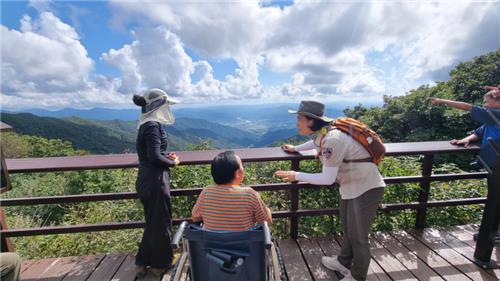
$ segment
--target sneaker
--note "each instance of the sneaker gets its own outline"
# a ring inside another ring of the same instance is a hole
[[[147,270],[145,266],[142,266],[136,265],[135,271],[136,273],[136,277],[139,278],[144,278],[147,272]]]
[[[152,267],[148,270],[156,277],[158,277],[163,276],[163,275],[174,267],[174,264],[172,264],[166,268],[154,268]]]
[[[344,276],[346,277],[351,275],[350,272],[350,270],[344,266],[339,262],[338,261],[337,256],[327,257],[329,256],[323,256],[321,260],[322,260],[322,264],[328,269],[336,271],[340,273]],[[348,280],[350,279],[345,279]]]
[[[347,275],[342,279],[340,280],[343,281],[358,281],[352,277],[351,273],[350,273]]]
[[[167,270],[168,269],[160,268],[150,268],[150,272],[156,277],[158,277],[163,276],[163,275]]]

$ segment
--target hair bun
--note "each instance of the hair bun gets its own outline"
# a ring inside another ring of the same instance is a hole
[[[141,107],[146,105],[146,101],[144,97],[139,95],[134,95],[133,97],[133,101],[137,106],[141,106]]]

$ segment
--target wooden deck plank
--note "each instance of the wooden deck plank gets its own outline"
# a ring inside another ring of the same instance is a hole
[[[336,240],[334,236],[330,237],[323,237],[311,238],[316,241],[322,250],[325,256],[338,256],[340,253],[340,246]],[[339,280],[342,276],[338,273],[334,272],[332,281],[333,280]]]
[[[62,281],[85,281],[93,272],[100,262],[104,259],[105,255],[97,255],[95,256],[82,256],[77,263],[67,274]]]
[[[37,260],[25,260],[27,261],[22,261],[21,268],[21,273],[26,271],[30,266],[34,264]]]
[[[392,281],[390,277],[387,274],[379,265],[373,258],[371,260],[369,269],[367,277],[367,281]]]
[[[59,281],[63,279],[77,263],[81,257],[62,257],[48,267],[43,274],[40,275],[39,280],[48,281]]]
[[[302,259],[302,254],[295,240],[288,239],[286,240],[279,240],[278,244],[282,253],[286,271],[289,281],[308,281],[313,279],[309,272],[308,268],[303,258]]]
[[[333,238],[326,237],[316,238],[318,242],[327,256],[337,256],[340,254],[342,237],[336,236]],[[390,277],[380,267],[372,257],[370,264],[367,276],[367,281],[391,281]]]
[[[335,237],[320,237],[316,238],[312,238],[315,239],[327,257],[328,256],[337,256],[340,254],[341,248],[340,244],[337,241]]]
[[[370,243],[372,247],[371,252],[372,252],[372,256],[382,269],[394,280],[418,280],[406,268],[400,261],[391,254],[388,250],[384,248],[382,244],[380,243],[370,235]]]
[[[435,281],[450,280],[457,281],[486,280],[498,280],[497,273],[493,271],[487,271],[473,264],[471,260],[475,245],[472,235],[478,230],[476,225],[466,225],[446,228],[445,230],[426,229],[421,233],[414,231],[399,231],[376,233],[370,234],[370,240],[372,251],[372,257],[367,279],[369,281],[385,281],[416,280]],[[133,254],[114,254],[94,256],[68,257],[23,261],[21,270],[22,280],[57,281],[96,281],[135,281],[135,267]],[[336,256],[340,253],[341,243],[341,237],[333,236],[293,240],[292,239],[276,241],[282,253],[287,275],[291,281],[304,281],[308,280],[321,281],[332,280],[337,281],[343,276],[327,269],[321,264],[321,256]],[[168,273],[161,277],[149,273],[141,281],[166,281],[171,278]],[[494,258],[499,259],[500,245],[494,251]],[[187,270],[181,276],[184,281],[187,277]]]
[[[458,226],[455,227],[459,227],[464,231],[473,235],[477,233],[478,233],[479,229],[479,225],[475,224],[470,224],[466,225],[462,225]]]
[[[452,247],[458,252],[460,253],[473,262],[476,243],[473,239],[472,235],[463,231],[458,230],[454,230],[451,227],[450,229],[439,231],[444,235],[446,240],[445,242]],[[500,269],[495,269],[493,270],[487,270],[490,274],[500,280]],[[492,260],[497,261],[497,256],[498,254],[494,246],[492,254]]]
[[[466,244],[475,249],[476,245],[476,241],[474,240],[473,236],[476,232],[470,232],[465,230],[464,227],[466,226],[452,226],[454,227],[447,228],[447,232]],[[492,256],[492,260],[499,262],[500,262],[500,243],[496,243],[495,247],[493,249]]]
[[[429,267],[426,263],[419,259],[417,255],[407,249],[398,241],[389,234],[381,232],[377,232],[372,236],[379,242],[411,272],[419,280],[439,281],[446,280],[439,275],[439,274]]]
[[[126,257],[128,255],[121,253],[113,253],[111,254],[107,254],[105,258],[101,262],[87,280],[90,281],[106,281],[111,280],[112,277],[116,272]]]
[[[321,262],[321,258],[325,255],[318,243],[312,239],[307,239],[298,239],[297,242],[304,257],[308,267],[313,276],[315,281],[326,280],[339,280],[335,273],[323,266]]]
[[[373,257],[371,257],[371,259],[367,275],[367,280],[370,281],[391,281],[391,279],[387,273],[380,267]],[[335,236],[337,242],[339,247],[339,254],[340,252],[340,248],[342,244],[342,241],[343,237],[339,236]]]
[[[428,247],[411,235],[405,231],[394,231],[390,234],[395,238],[401,243],[410,251],[416,255],[430,267],[436,271],[442,277],[446,280],[453,281],[467,281],[472,280],[465,275],[456,268],[454,266]]]
[[[32,281],[37,280],[45,271],[48,267],[54,263],[56,263],[59,258],[50,258],[48,259],[38,260],[31,265],[27,270],[21,273],[21,280]]]
[[[132,254],[128,254],[130,255],[127,255],[122,263],[116,272],[113,276],[111,280],[116,281],[133,281],[136,279],[135,276],[135,256]]]
[[[433,250],[450,263],[473,280],[485,280],[483,281],[498,280],[490,274],[481,268],[477,266],[458,252],[451,248],[445,243],[439,233],[428,229],[427,231],[421,232],[412,230],[408,232],[421,242]]]

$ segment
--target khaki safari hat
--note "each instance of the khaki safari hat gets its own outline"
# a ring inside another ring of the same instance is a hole
[[[301,101],[298,110],[288,110],[288,113],[293,114],[301,114],[312,118],[321,120],[327,122],[331,122],[335,120],[324,115],[325,111],[325,105],[319,102],[315,101]]]

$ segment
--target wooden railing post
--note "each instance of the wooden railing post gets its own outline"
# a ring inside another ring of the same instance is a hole
[[[0,252],[14,252],[15,250],[12,241],[8,238],[3,235],[1,235],[0,240]],[[2,208],[0,208],[0,230],[8,230],[6,218],[4,212]]]
[[[299,218],[296,213],[292,213],[290,219],[290,238],[293,239],[297,239],[298,237],[298,230]],[[298,210],[299,206],[299,190],[297,189],[291,189],[290,192],[290,210],[291,212],[295,212]],[[295,159],[291,161],[291,169],[295,171],[299,171],[300,169],[300,160],[296,159]]]
[[[434,161],[434,154],[425,154],[422,165],[422,178],[420,182],[420,191],[418,200],[419,204],[424,204],[428,203],[431,182],[430,178],[432,174],[432,170]],[[425,227],[426,223],[427,207],[425,206],[417,209],[416,216],[415,229],[422,229]]]

